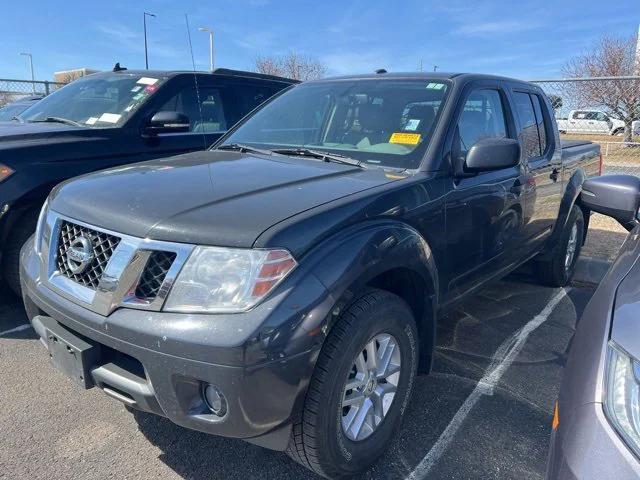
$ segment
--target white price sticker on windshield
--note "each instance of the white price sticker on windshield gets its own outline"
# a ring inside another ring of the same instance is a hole
[[[98,118],[96,117],[89,117],[91,118],[87,119],[85,123],[88,125],[94,125],[98,120]]]
[[[157,84],[158,79],[154,78],[146,77],[142,77],[135,83],[146,85],[154,85],[156,82]]]
[[[120,114],[107,113],[103,113],[99,118],[98,121],[108,123],[116,123],[120,120],[121,116]]]

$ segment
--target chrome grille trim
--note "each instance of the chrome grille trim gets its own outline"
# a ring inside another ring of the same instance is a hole
[[[121,307],[155,311],[160,311],[179,272],[195,247],[194,245],[167,242],[135,237],[97,227],[57,213],[49,209],[42,231],[41,280],[50,288],[69,300],[104,316]],[[95,287],[95,282],[79,282],[61,268],[59,244],[65,223],[73,224],[79,229],[85,229],[99,236],[108,236],[119,239],[117,244],[102,267],[102,272]],[[147,282],[149,278],[144,276],[146,266],[156,252],[163,252],[175,258],[162,278],[155,276],[154,291],[158,293],[153,298],[138,298],[136,292],[141,281]]]
[[[120,238],[115,236],[100,232],[63,220],[60,226],[60,232],[58,238],[56,266],[59,272],[65,276],[84,286],[91,288],[95,290],[98,286],[110,258],[120,242]],[[91,239],[93,245],[94,257],[86,270],[81,273],[73,273],[68,265],[68,252],[73,241],[81,234]]]
[[[158,251],[151,252],[142,274],[136,288],[135,297],[144,300],[153,300],[159,293],[163,284],[167,274],[176,258],[175,252]]]

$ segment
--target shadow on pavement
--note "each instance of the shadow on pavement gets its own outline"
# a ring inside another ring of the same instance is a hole
[[[2,284],[0,284],[0,332],[7,332],[25,325],[29,324],[23,305],[22,300]],[[32,328],[25,329],[8,333],[13,339],[34,339],[38,338]]]
[[[516,360],[506,372],[492,394],[483,395],[464,422],[461,429],[431,473],[430,478],[543,478],[547,455],[552,407],[556,398],[562,370],[577,321],[593,292],[583,289],[572,289],[544,324],[532,333]],[[525,272],[489,287],[463,303],[458,309],[441,320],[438,329],[438,343],[432,375],[419,377],[401,430],[383,458],[360,478],[405,478],[429,451],[494,360],[496,350],[542,310],[556,290],[540,287]],[[135,411],[134,416],[143,435],[161,450],[160,459],[183,478],[265,478],[274,479],[313,478],[310,472],[294,463],[283,453],[266,450],[240,441],[212,436],[178,427],[166,419]]]

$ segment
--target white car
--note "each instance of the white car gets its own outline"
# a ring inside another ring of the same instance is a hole
[[[595,110],[571,110],[567,119],[557,119],[558,126],[560,133],[575,133],[590,134],[613,135],[621,135],[624,133],[625,123],[621,120],[609,116],[603,112]],[[635,135],[640,135],[640,121],[634,121],[632,124],[632,130]]]

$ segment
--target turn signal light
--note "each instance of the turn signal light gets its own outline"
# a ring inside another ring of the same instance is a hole
[[[253,297],[263,297],[296,266],[296,261],[290,256],[288,252],[281,250],[274,250],[270,252],[262,266],[255,282],[252,294]]]
[[[558,402],[555,403],[553,418],[552,423],[552,428],[554,431],[558,429],[559,423],[559,417]]]
[[[3,181],[14,173],[14,170],[7,166],[2,164],[0,164],[0,182]]]

